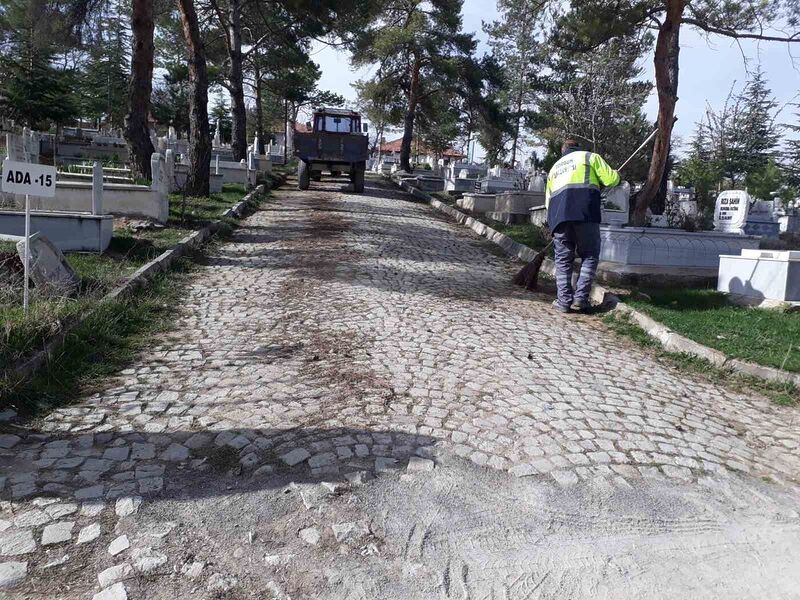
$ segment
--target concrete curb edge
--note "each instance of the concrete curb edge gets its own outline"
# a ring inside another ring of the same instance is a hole
[[[617,296],[603,286],[595,284],[592,293],[592,299],[600,304],[611,307],[612,311],[627,315],[647,334],[658,341],[668,352],[689,354],[706,360],[718,368],[779,383],[788,383],[800,387],[800,375],[774,368],[760,365],[728,356],[719,351],[696,342],[677,333],[646,315],[621,302]],[[398,182],[394,178],[383,176],[398,187],[417,198],[427,201],[432,207],[449,216],[498,246],[507,254],[524,262],[529,262],[537,254],[533,249],[515,241],[474,218],[436,199],[432,195],[404,182]],[[541,269],[552,276],[555,271],[555,265],[550,259],[546,259]]]

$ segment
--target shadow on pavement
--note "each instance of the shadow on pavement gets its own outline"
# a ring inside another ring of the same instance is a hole
[[[44,433],[34,430],[7,428],[0,441],[11,446],[0,453],[0,470],[7,481],[1,496],[4,500],[22,500],[37,497],[50,497],[79,502],[110,501],[129,496],[142,496],[154,501],[166,498],[193,498],[230,495],[232,489],[269,489],[283,486],[288,482],[346,481],[351,478],[368,478],[378,473],[406,467],[409,458],[433,452],[435,438],[396,431],[361,429],[346,427],[331,429],[300,427],[287,429],[265,428],[213,430],[183,430],[160,433],[137,431],[106,431],[101,433],[71,434]],[[22,438],[12,445],[13,436]]]

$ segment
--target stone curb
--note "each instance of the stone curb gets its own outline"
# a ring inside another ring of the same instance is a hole
[[[188,235],[171,248],[137,270],[120,285],[100,299],[98,306],[124,298],[145,285],[159,273],[166,271],[177,259],[198,247],[215,234],[223,226],[220,219]],[[44,344],[43,348],[34,354],[0,373],[7,379],[9,375],[22,379],[29,377],[52,357],[62,346],[67,336],[95,312],[97,307],[64,325],[60,331],[49,338]],[[276,186],[261,184],[249,192],[240,202],[221,213],[220,218],[240,218],[256,197],[269,189],[282,184],[284,178],[280,178]]]
[[[708,361],[716,367],[778,383],[787,383],[800,386],[800,375],[730,357],[719,351],[696,342],[677,333],[646,315],[621,302],[617,296],[602,286],[595,284],[592,293],[592,299],[600,304],[611,307],[612,311],[626,314],[651,337],[655,339],[669,352],[690,354]],[[509,255],[525,262],[532,260],[536,252],[530,248],[517,242],[470,216],[436,199],[431,195],[405,182],[398,182],[390,177],[386,177],[394,184],[416,197],[427,201],[431,206],[453,218],[459,223],[466,226],[497,245]],[[550,259],[546,259],[542,267],[542,271],[552,276],[555,272],[555,265]]]

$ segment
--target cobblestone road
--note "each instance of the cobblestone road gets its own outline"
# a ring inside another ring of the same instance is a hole
[[[179,565],[158,543],[171,531],[143,534],[132,528],[142,507],[192,488],[194,498],[215,497],[221,483],[196,484],[211,472],[231,471],[250,482],[275,478],[352,481],[394,470],[427,471],[445,455],[462,457],[479,466],[568,489],[584,480],[626,490],[653,481],[692,486],[709,478],[766,479],[792,494],[800,473],[798,412],[773,406],[767,400],[678,373],[606,331],[596,319],[555,313],[546,298],[524,293],[509,284],[515,266],[470,233],[373,180],[364,196],[340,193],[340,183],[315,184],[313,192],[278,191],[277,198],[254,216],[194,272],[175,328],[98,394],[48,415],[37,427],[0,434],[0,562],[0,581],[21,596],[125,598],[132,578],[179,571],[200,580],[203,563],[184,558]],[[217,573],[199,588],[220,594],[236,586]],[[798,516],[790,511],[783,516],[796,528]]]

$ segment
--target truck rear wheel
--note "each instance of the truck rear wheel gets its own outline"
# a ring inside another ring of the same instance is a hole
[[[298,164],[298,188],[301,190],[308,190],[310,186],[310,171],[308,163],[304,161],[300,160]]]
[[[355,193],[363,193],[364,189],[365,173],[365,169],[363,166],[355,167],[352,176],[352,180]]]

